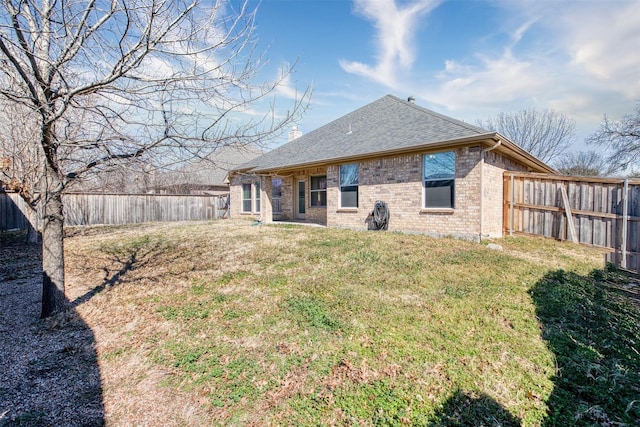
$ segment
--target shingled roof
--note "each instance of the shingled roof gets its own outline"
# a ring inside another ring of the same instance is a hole
[[[441,114],[435,112],[391,95],[387,95],[269,152],[235,169],[237,171],[260,172],[273,171],[349,160],[360,157],[366,157],[442,145],[449,142],[451,143],[494,138],[497,134]]]

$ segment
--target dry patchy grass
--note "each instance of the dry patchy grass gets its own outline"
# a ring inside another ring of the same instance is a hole
[[[255,226],[241,220],[204,223],[161,224],[74,230],[66,242],[68,294],[81,317],[94,331],[102,376],[106,422],[115,425],[380,425],[425,424],[453,425],[468,416],[509,425],[543,425],[556,374],[555,356],[542,336],[536,305],[529,292],[548,272],[562,269],[584,277],[603,264],[602,251],[542,239],[508,238],[501,241],[504,251],[494,251],[470,242],[391,233],[348,231],[285,225]]]

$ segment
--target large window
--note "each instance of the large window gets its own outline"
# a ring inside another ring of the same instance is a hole
[[[455,190],[455,151],[452,151],[437,153],[425,154],[423,164],[424,188],[424,208],[454,208]]]
[[[326,207],[326,176],[311,176],[310,200],[311,207]]]
[[[358,181],[359,169],[358,164],[348,164],[346,165],[341,165],[340,168],[339,184],[340,188],[340,207],[347,208],[358,208]]]
[[[252,203],[251,194],[251,184],[249,183],[250,184],[244,183],[246,184],[242,184],[242,212],[251,212]]]
[[[282,178],[272,178],[272,208],[274,213],[282,213],[281,206],[282,184]]]

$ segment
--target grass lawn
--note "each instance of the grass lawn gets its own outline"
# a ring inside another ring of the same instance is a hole
[[[476,243],[386,232],[364,232],[285,225],[254,226],[244,221],[211,222],[72,229],[66,243],[68,294],[79,315],[94,331],[102,380],[107,425],[177,425],[640,425],[640,310],[628,302],[629,277],[603,269],[602,251],[544,239],[519,237],[502,239],[503,252]]]

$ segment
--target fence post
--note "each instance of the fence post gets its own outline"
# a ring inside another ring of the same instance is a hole
[[[514,175],[511,175],[510,178],[510,230],[509,232],[510,236],[513,236],[514,220],[514,197],[515,193],[514,184],[515,179]]]
[[[629,179],[625,179],[624,184],[622,197],[623,201],[623,213],[622,236],[621,252],[622,258],[621,263],[621,267],[627,269],[627,244],[628,222],[628,189]]]

